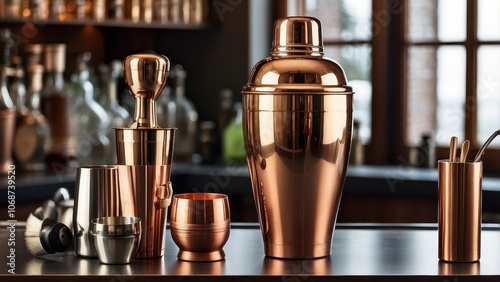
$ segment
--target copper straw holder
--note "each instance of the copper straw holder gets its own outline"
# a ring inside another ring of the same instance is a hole
[[[438,178],[439,198],[439,210],[438,223],[439,259],[443,261],[454,262],[474,262],[480,260],[481,236],[482,206],[482,162],[451,162],[447,160],[440,160],[438,164],[439,180]]]

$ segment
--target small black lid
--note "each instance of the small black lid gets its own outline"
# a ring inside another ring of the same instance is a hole
[[[40,234],[40,239],[42,246],[46,252],[52,254],[58,252],[62,252],[66,250],[70,245],[72,241],[73,237],[71,232],[69,228],[65,224],[59,223],[52,219],[47,218],[42,222],[42,226]]]

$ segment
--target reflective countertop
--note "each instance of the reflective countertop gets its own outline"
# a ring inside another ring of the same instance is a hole
[[[10,231],[5,223],[0,228],[0,280],[30,280],[41,279],[49,281],[60,280],[88,280],[97,278],[109,281],[141,281],[147,278],[148,281],[281,281],[350,281],[461,281],[496,280],[500,279],[500,225],[484,225],[482,233],[482,255],[479,263],[450,263],[440,262],[437,258],[437,229],[435,224],[384,225],[380,224],[339,224],[334,234],[331,255],[327,258],[303,260],[284,260],[264,257],[260,230],[256,224],[233,224],[230,237],[225,247],[226,259],[222,261],[206,263],[178,261],[176,255],[178,250],[171,237],[168,229],[166,233],[166,248],[165,255],[162,259],[137,260],[127,265],[103,265],[96,259],[85,259],[77,257],[70,250],[64,253],[34,257],[27,252],[23,236],[25,228],[21,222],[16,223],[14,247],[9,246]],[[15,248],[15,274],[9,274],[9,257],[11,248]]]

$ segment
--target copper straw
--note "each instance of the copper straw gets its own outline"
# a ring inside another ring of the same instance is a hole
[[[492,134],[482,146],[478,152],[474,160],[474,162],[479,162],[481,158],[484,153],[485,150],[494,139],[499,135],[500,135],[500,130],[497,130]]]

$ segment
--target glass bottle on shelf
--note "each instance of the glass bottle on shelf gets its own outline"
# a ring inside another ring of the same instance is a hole
[[[23,17],[26,17],[34,21],[43,21],[48,19],[49,14],[49,10],[48,1],[36,0],[30,0],[29,3],[29,8],[23,11]]]
[[[109,115],[111,115],[111,127],[127,127],[131,117],[129,112],[123,107],[118,103],[118,81],[122,71],[123,63],[120,61],[115,60],[110,63],[110,67],[109,78],[107,84],[105,88],[107,93],[105,107]]]
[[[242,106],[241,102],[239,102],[234,104],[234,108],[237,113],[236,116],[225,129],[223,135],[223,161],[226,163],[236,163],[242,165],[246,164],[246,157],[244,145],[242,122]]]
[[[218,112],[218,126],[220,139],[222,140],[224,130],[228,125],[234,118],[236,113],[234,110],[233,99],[233,93],[231,89],[222,89],[219,93],[220,102]]]
[[[45,47],[44,63],[46,72],[46,78],[42,92],[41,106],[42,112],[47,119],[51,129],[51,140],[50,151],[47,157],[47,163],[50,168],[57,171],[65,170],[67,166],[72,167],[77,166],[77,141],[79,129],[78,128],[79,124],[75,119],[76,106],[72,97],[70,97],[65,89],[65,81],[63,75],[65,68],[66,48],[66,44],[47,44]]]
[[[358,120],[354,120],[353,123],[353,133],[351,151],[350,164],[353,165],[358,166],[363,164],[364,162],[364,148],[360,134],[360,130],[361,126],[360,122]]]
[[[197,128],[198,114],[193,105],[185,96],[185,85],[186,73],[181,65],[175,65],[171,72],[172,77],[175,106],[175,127],[177,128],[176,135],[176,152],[174,155],[174,160],[182,162],[190,162],[195,150],[196,132]]]
[[[3,5],[3,16],[6,18],[19,18],[21,15],[21,0],[3,0],[3,3],[0,5]]]
[[[7,174],[12,164],[12,145],[14,129],[15,129],[16,115],[15,107],[7,88],[7,68],[10,58],[10,30],[6,29],[1,29],[0,32],[0,104],[0,174]]]
[[[65,0],[51,0],[49,3],[49,18],[53,20],[64,20],[66,16],[66,5]]]
[[[200,123],[199,152],[201,159],[201,163],[207,164],[216,162],[216,144],[215,123],[212,121],[204,121]]]
[[[27,44],[24,49],[26,54],[26,64],[27,66],[34,65],[41,65],[43,64],[42,60],[43,50],[43,45],[41,44]],[[29,76],[27,81],[30,81]]]
[[[10,72],[8,76],[10,77],[9,85],[8,86],[8,90],[16,108],[17,117],[27,114],[27,108],[25,107],[26,101],[26,88],[24,82],[24,73],[21,61],[21,57],[14,54],[11,58],[11,67],[9,68]]]
[[[167,84],[162,91],[162,92],[158,99],[157,106],[157,119],[158,123],[161,127],[170,128],[175,127],[175,111],[176,109],[175,100],[172,96],[171,91],[172,93],[171,89]]]
[[[432,138],[430,134],[423,134],[421,138],[421,143],[418,149],[418,151],[417,166],[423,168],[433,168],[435,164],[435,146],[434,146]]]
[[[78,143],[77,145],[78,159],[79,164],[107,164],[106,156],[109,156],[110,145],[110,141],[106,136],[106,132],[110,125],[110,121],[108,115],[103,107],[94,100],[94,85],[89,81],[90,73],[88,64],[92,55],[88,52],[78,55],[76,64],[77,68],[76,72],[71,76],[72,84],[71,88],[74,92],[75,102],[77,106],[77,110],[74,114],[77,118],[79,126]]]
[[[110,148],[108,151],[107,163],[116,163],[116,153],[115,130],[112,128],[123,128],[127,127],[131,117],[128,111],[118,103],[118,80],[121,75],[123,65],[121,61],[112,61],[109,67],[101,68],[102,81],[104,82],[103,93],[105,97],[102,104],[108,115],[110,120],[110,124],[106,130],[106,136],[109,140]]]
[[[30,79],[28,86],[26,105],[27,113],[18,117],[16,131],[14,137],[13,153],[16,160],[16,166],[23,170],[34,171],[41,171],[46,169],[46,164],[44,161],[50,150],[50,127],[45,117],[40,111],[40,92],[42,88],[43,65],[32,65],[28,67],[28,75]]]

